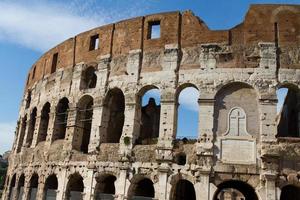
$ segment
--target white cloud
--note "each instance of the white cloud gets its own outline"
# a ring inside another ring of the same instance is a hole
[[[101,1],[100,3],[94,0],[75,0],[69,3],[54,3],[46,0],[38,1],[32,0],[24,2],[19,0],[15,1],[14,0],[6,1],[5,0],[0,2],[0,8],[1,12],[0,17],[0,40],[17,44],[39,51],[45,51],[65,40],[79,33],[101,25],[125,18],[128,18],[138,13],[135,11],[142,12],[142,9],[135,9],[141,5],[139,3],[133,4],[130,8],[118,13],[121,8],[116,8],[112,7],[106,9],[101,6]],[[112,6],[117,5],[112,2]]]
[[[179,96],[179,104],[189,110],[197,112],[199,111],[199,103],[198,105],[199,92],[198,90],[192,87],[188,87],[181,91],[180,95]]]
[[[11,150],[13,142],[14,137],[14,133],[16,124],[15,122],[10,122],[4,123],[6,122],[0,122],[0,152],[1,156],[5,151]]]

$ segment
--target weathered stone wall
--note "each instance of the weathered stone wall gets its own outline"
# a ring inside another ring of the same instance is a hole
[[[15,200],[20,190],[19,183],[24,174],[24,199],[28,198],[31,190],[30,181],[35,172],[39,177],[37,199],[42,199],[47,187],[47,178],[54,174],[57,178],[56,199],[67,199],[73,177],[81,179],[84,186],[80,192],[85,200],[89,200],[95,197],[97,182],[109,176],[115,177],[115,199],[125,199],[133,195],[141,180],[150,180],[153,185],[153,198],[163,200],[176,198],[180,181],[185,180],[193,186],[196,200],[209,200],[216,199],[222,189],[231,187],[240,191],[247,198],[277,200],[286,185],[300,186],[298,178],[300,155],[299,138],[277,137],[276,89],[289,84],[298,92],[300,76],[299,50],[300,34],[300,5],[252,5],[246,15],[244,22],[230,30],[216,31],[209,30],[205,23],[190,12],[173,12],[140,17],[97,28],[80,34],[60,44],[47,52],[35,63],[30,71],[19,115],[20,116],[13,146],[3,200],[9,199],[10,193]],[[197,141],[176,141],[178,96],[181,90],[189,86],[199,89],[199,128]],[[142,126],[142,114],[141,97],[148,89],[158,88],[161,95],[159,130],[149,145],[137,144]],[[87,137],[82,130],[82,100],[86,97],[93,99],[92,116],[88,152],[81,152],[82,137]],[[124,124],[121,130],[121,137],[114,143],[108,140],[114,125],[108,121],[120,115],[122,111],[124,115]],[[50,103],[49,121],[45,141],[39,141],[41,133],[41,111],[46,102]],[[125,108],[109,108],[109,100],[115,88],[121,92],[125,102]],[[68,118],[59,121],[58,103],[65,96],[68,100]],[[88,88],[83,76],[89,67],[93,67],[97,81],[94,87]],[[148,38],[150,26],[153,21],[160,24],[160,37],[155,39]],[[33,129],[33,138],[28,137],[28,127],[32,120],[30,116],[34,109],[37,109],[36,123]],[[58,121],[66,127],[64,139],[56,139]],[[91,38],[99,33],[99,48],[90,51]],[[53,71],[53,56],[58,53],[57,68]],[[244,190],[254,195],[249,198]]]

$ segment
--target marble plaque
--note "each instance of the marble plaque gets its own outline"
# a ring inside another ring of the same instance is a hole
[[[253,140],[242,139],[238,139],[224,138],[225,139],[221,139],[221,160],[224,162],[230,163],[245,164],[255,164],[256,162],[256,142]]]

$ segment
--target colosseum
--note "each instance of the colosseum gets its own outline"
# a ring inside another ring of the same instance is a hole
[[[163,13],[134,18],[103,26],[77,35],[61,43],[44,54],[30,69],[20,110],[2,200],[77,200],[112,199],[151,200],[300,200],[300,9],[300,5],[251,5],[243,22],[228,30],[210,30],[205,23],[190,11]],[[197,136],[193,139],[177,137],[179,94],[189,86],[199,91]],[[151,98],[146,106],[141,103],[144,94],[153,88],[160,91],[160,103]],[[288,90],[281,110],[277,112],[277,92],[282,89]]]

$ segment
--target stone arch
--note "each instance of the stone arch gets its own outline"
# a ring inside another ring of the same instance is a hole
[[[37,191],[39,182],[39,178],[38,174],[34,173],[31,178],[30,181],[29,195],[29,199],[36,199],[37,195]]]
[[[19,140],[17,142],[17,152],[18,154],[21,150],[23,143],[26,131],[27,123],[27,116],[25,113],[25,115],[22,119],[21,123],[21,127],[19,135]]]
[[[281,42],[293,42],[298,40],[299,41],[298,37],[300,30],[299,28],[300,24],[300,17],[299,10],[294,7],[290,6],[281,6],[274,10],[273,11],[271,17],[271,21],[276,27],[277,32],[278,36],[278,41]]]
[[[280,200],[300,200],[300,187],[290,184],[288,184],[281,188]]]
[[[121,89],[117,88],[113,88],[108,91],[104,100],[103,105],[102,119],[101,126],[101,139],[102,143],[119,143],[122,134],[125,116],[124,112],[125,110],[125,98],[123,93]]]
[[[87,67],[82,71],[81,80],[80,88],[82,89],[86,89],[95,88],[97,83],[97,76],[95,72],[96,72],[96,67],[91,65],[90,65]]]
[[[14,192],[14,190],[16,185],[16,175],[15,173],[12,177],[10,182],[8,196],[9,200],[12,200],[14,195],[15,190]]]
[[[46,102],[43,107],[41,113],[40,119],[40,123],[38,133],[37,143],[41,142],[46,141],[48,131],[48,127],[49,123],[50,115],[51,104],[48,102]]]
[[[177,180],[176,184],[172,186],[170,197],[170,200],[196,200],[196,194],[195,189],[192,182],[189,181],[185,179],[181,179]]]
[[[218,90],[215,96],[214,115],[214,126],[213,130],[215,134],[220,136],[224,134],[228,129],[228,121],[229,113],[232,109],[236,107],[240,108],[244,110],[247,117],[246,126],[246,130],[253,136],[258,137],[259,133],[259,114],[258,99],[259,95],[257,91],[251,85],[241,82],[234,82],[224,85]]]
[[[137,94],[136,112],[135,117],[139,123],[138,126],[139,127],[137,132],[138,132],[137,138],[135,142],[137,144],[152,144],[156,143],[159,136],[160,114],[160,103],[155,101],[159,101],[160,97],[160,92],[159,88],[153,85],[147,85],[143,87],[142,87]],[[143,97],[144,99],[144,106],[143,104]],[[146,102],[146,97],[148,100],[148,102]]]
[[[295,85],[290,83],[283,83],[278,86],[278,91],[281,89],[285,88],[287,90],[286,95],[283,101],[283,104],[277,119],[278,124],[277,131],[277,137],[300,137],[300,92],[299,88]]]
[[[36,123],[37,112],[37,108],[35,107],[34,107],[30,115],[30,118],[28,130],[26,140],[26,146],[29,147],[31,146],[33,139],[34,132]]]
[[[67,125],[68,116],[69,108],[69,100],[65,97],[61,99],[60,99],[57,105],[56,109],[56,113],[54,125],[53,141],[60,139],[64,139],[65,137]]]
[[[77,145],[75,145],[75,149],[77,149],[84,153],[88,153],[88,148],[91,134],[93,117],[93,108],[94,102],[93,97],[92,97],[88,95],[83,95],[85,96],[81,97],[78,103],[77,124],[78,129],[76,129],[76,136],[75,140]]]
[[[238,197],[242,199],[243,198],[246,200],[258,200],[258,197],[256,193],[254,188],[250,185],[249,184],[242,181],[236,180],[228,180],[219,184],[215,193],[214,192],[213,200],[222,200],[226,198],[236,198]]]
[[[182,139],[180,138],[189,139],[197,139],[198,137],[199,112],[199,106],[198,102],[199,96],[199,90],[196,85],[195,85],[191,83],[184,83],[179,86],[176,90],[176,107],[177,105],[176,112],[176,125],[177,123],[176,130],[176,137]],[[190,124],[187,128],[186,124]]]
[[[68,183],[66,189],[66,199],[69,200],[73,199],[75,196],[77,200],[82,200],[84,199],[83,194],[84,190],[84,186],[83,177],[78,173],[74,173],[69,176]]]
[[[58,186],[58,180],[56,174],[52,174],[48,176],[45,182],[44,193],[44,199],[47,200],[56,199]]]
[[[22,174],[21,175],[18,180],[16,195],[16,199],[22,198],[24,194],[25,177],[25,176],[26,175]]]
[[[130,199],[133,199],[141,197],[146,199],[147,198],[151,199],[155,197],[155,193],[154,184],[151,179],[140,175],[137,175],[131,179],[131,184],[130,184],[127,197]]]
[[[96,200],[105,199],[113,199],[115,194],[115,182],[117,178],[114,175],[110,174],[101,174],[96,177],[96,184],[94,194]]]

